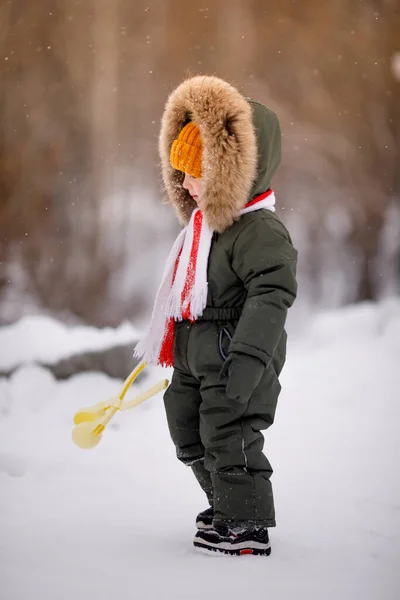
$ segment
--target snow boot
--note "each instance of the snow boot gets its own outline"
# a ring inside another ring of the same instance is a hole
[[[267,528],[263,527],[252,528],[238,527],[231,529],[226,526],[222,526],[198,531],[194,539],[194,545],[198,551],[224,555],[245,555],[249,554],[269,556],[271,552],[271,547]]]
[[[196,518],[196,527],[200,530],[204,530],[211,529],[213,520],[214,512],[212,507],[209,507],[209,508],[199,513]]]

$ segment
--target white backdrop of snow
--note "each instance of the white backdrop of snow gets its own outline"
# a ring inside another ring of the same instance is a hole
[[[67,354],[74,348],[107,346],[111,340],[130,339],[133,329],[104,334],[83,328],[71,331],[50,320],[32,319],[0,330],[0,365],[22,364],[9,379],[0,379],[0,592],[1,600],[107,600],[111,597],[147,599],[195,600],[240,599],[261,596],[275,600],[300,599],[330,599],[396,600],[400,597],[400,435],[400,302],[388,301],[377,305],[366,304],[318,316],[303,335],[291,340],[275,424],[266,434],[266,452],[273,465],[278,527],[271,531],[272,557],[209,557],[197,554],[191,544],[196,513],[207,505],[190,471],[177,461],[166,425],[161,395],[132,411],[116,415],[97,449],[81,451],[71,443],[72,417],[77,409],[107,398],[118,391],[122,383],[97,373],[79,375],[60,383],[46,370],[27,362]],[[146,387],[172,373],[152,368]],[[141,389],[140,380],[129,396]]]

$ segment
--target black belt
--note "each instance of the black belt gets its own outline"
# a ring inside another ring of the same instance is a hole
[[[240,318],[243,308],[244,307],[213,307],[207,306],[204,310],[202,315],[195,320],[200,321],[230,321],[237,320]]]

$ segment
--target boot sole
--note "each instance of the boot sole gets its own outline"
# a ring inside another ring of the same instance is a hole
[[[194,544],[197,551],[208,555],[223,556],[230,555],[234,556],[251,555],[269,556],[271,553],[271,544],[265,545],[256,542],[251,546],[247,543],[238,544],[238,547],[225,547],[220,544],[208,544],[200,542],[195,537]]]

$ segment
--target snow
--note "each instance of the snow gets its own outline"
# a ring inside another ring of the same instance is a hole
[[[100,330],[93,327],[83,326],[78,326],[71,328],[46,316],[25,316],[16,323],[0,328],[0,348],[7,349],[0,352],[0,371],[10,370],[23,363],[40,362],[48,364],[53,364],[59,360],[84,351],[91,351],[109,348],[115,345],[133,342],[139,335],[130,323],[123,323],[117,329],[107,328]]]
[[[13,348],[13,363],[22,365],[7,379],[0,379],[0,598],[6,600],[88,600],[131,599],[212,600],[263,597],[275,600],[304,599],[394,600],[400,597],[400,435],[400,302],[395,300],[378,304],[366,304],[318,315],[304,334],[290,342],[287,364],[282,377],[283,388],[274,426],[266,433],[266,451],[272,463],[278,527],[271,531],[272,551],[271,557],[214,557],[196,553],[191,542],[194,532],[194,516],[207,504],[190,471],[176,460],[164,415],[161,394],[133,410],[116,414],[96,449],[83,451],[71,443],[72,417],[77,409],[106,399],[117,392],[123,383],[99,373],[83,374],[58,383],[47,370],[29,362],[51,349],[61,354],[68,348],[87,344],[89,331],[60,328],[46,350],[43,336],[31,336],[28,350],[23,342],[27,329],[20,324],[0,330],[1,356]],[[172,373],[154,368],[143,384],[135,383],[128,398]],[[31,331],[41,331],[42,321],[30,320]],[[56,331],[56,323],[47,322],[48,331]]]

